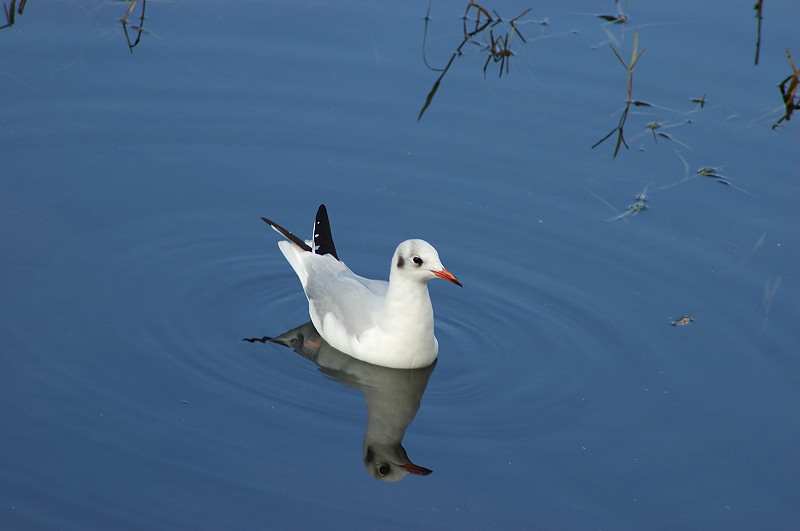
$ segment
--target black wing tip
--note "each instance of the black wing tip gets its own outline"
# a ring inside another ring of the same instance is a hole
[[[327,210],[324,204],[320,204],[315,219],[313,239],[314,243],[314,253],[322,255],[329,254],[338,260],[338,255],[332,237]]]
[[[310,252],[311,248],[301,239],[296,236],[286,229],[281,226],[275,222],[265,217],[259,218],[266,223],[275,230],[287,239],[304,250]]]
[[[265,217],[259,218],[287,239],[304,250],[312,252],[322,255],[329,254],[338,260],[338,255],[332,238],[329,219],[326,208],[324,204],[320,204],[315,219],[313,239],[313,248],[308,246],[305,242],[277,223]]]

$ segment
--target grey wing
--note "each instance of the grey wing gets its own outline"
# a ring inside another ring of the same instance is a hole
[[[306,265],[309,273],[305,291],[309,301],[310,311],[318,316],[320,322],[334,318],[348,334],[358,336],[364,331],[374,326],[374,317],[380,307],[389,283],[364,278],[354,274],[342,263],[327,255],[310,260]]]
[[[378,296],[382,298],[386,295],[389,285],[387,281],[377,280],[365,278],[357,275],[353,274],[353,277],[357,279],[361,283],[369,290]]]

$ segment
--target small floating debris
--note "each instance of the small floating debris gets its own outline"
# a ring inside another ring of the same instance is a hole
[[[635,215],[647,209],[646,205],[647,197],[646,193],[647,189],[646,187],[641,193],[637,195],[636,200],[633,204],[629,205],[627,209],[623,212],[605,221],[613,221],[621,219],[629,215]]]
[[[622,10],[621,6],[619,4],[619,0],[615,0],[615,3],[617,11],[617,15],[611,15],[605,14],[597,15],[597,17],[607,21],[613,24],[622,24],[626,22],[628,18],[626,14]]]
[[[712,167],[704,167],[697,171],[698,174],[705,176],[716,178],[720,178],[719,169]]]
[[[800,97],[796,97],[797,88],[800,83],[800,71],[794,65],[788,47],[785,52],[793,72],[783,80],[779,85],[780,90],[785,109],[785,113],[772,127],[773,130],[777,129],[784,120],[789,122],[794,110],[800,110]]]
[[[509,46],[509,35],[499,36],[495,39],[490,28],[490,43],[487,43],[483,51],[488,51],[489,53],[483,68],[484,79],[486,76],[486,71],[489,65],[490,61],[500,62],[499,77],[502,77],[504,66],[507,74],[509,73],[509,69],[510,57],[514,55]]]
[[[706,96],[704,93],[701,98],[691,98],[691,102],[699,104],[700,108],[704,108],[704,106],[706,102]]]
[[[697,174],[711,178],[717,179],[718,182],[725,185],[730,186],[730,184],[720,172],[719,168],[709,167],[704,167],[697,171]]]
[[[657,143],[656,133],[655,132],[656,130],[661,128],[663,124],[661,123],[657,120],[654,121],[650,123],[648,123],[646,127],[652,132],[654,140]]]
[[[598,19],[599,18],[603,19],[612,23],[625,23],[627,20],[627,15],[622,14],[620,15],[598,15]]]
[[[681,326],[693,322],[693,318],[691,316],[687,315],[677,320],[671,322],[672,327],[673,326]]]
[[[747,194],[753,196],[752,193],[732,183],[730,179],[721,173],[721,167],[717,167],[705,166],[699,169],[692,175],[690,175],[689,165],[685,158],[676,150],[676,154],[683,164],[684,168],[684,176],[681,180],[668,184],[657,189],[662,190],[673,187],[700,176],[708,177],[715,180],[719,183]]]
[[[623,218],[629,215],[634,215],[646,210],[647,194],[648,187],[645,187],[642,192],[637,195],[634,203],[628,206],[626,210],[621,213],[610,203],[602,197],[588,188],[584,187],[585,192],[586,191],[602,202],[618,215],[605,220],[606,222],[613,221]]]

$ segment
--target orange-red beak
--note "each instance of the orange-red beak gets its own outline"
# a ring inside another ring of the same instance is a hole
[[[399,465],[399,466],[407,471],[412,474],[417,475],[423,475],[423,476],[431,474],[432,470],[420,466],[412,463],[407,464],[403,464]]]
[[[451,273],[447,270],[443,268],[443,269],[439,271],[431,270],[432,273],[439,278],[449,281],[463,288],[463,286],[459,280]]]

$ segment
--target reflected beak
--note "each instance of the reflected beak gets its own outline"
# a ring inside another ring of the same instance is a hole
[[[421,475],[425,476],[431,474],[432,470],[416,465],[412,463],[407,464],[403,464],[399,465],[399,466],[407,471],[411,474],[417,475]]]
[[[463,288],[463,286],[459,280],[451,273],[447,270],[443,268],[443,269],[439,271],[431,270],[432,273],[439,278],[449,281]]]

